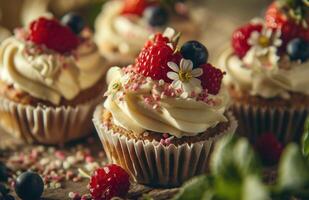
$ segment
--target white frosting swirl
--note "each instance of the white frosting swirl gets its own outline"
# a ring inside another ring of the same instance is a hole
[[[146,82],[140,86],[140,88],[134,91],[126,89],[126,85],[134,74],[132,73],[124,73],[123,70],[117,67],[112,67],[107,74],[107,80],[109,87],[107,94],[107,98],[104,104],[105,108],[112,113],[114,123],[126,129],[138,133],[142,133],[147,130],[163,133],[168,133],[177,137],[189,136],[193,136],[203,132],[209,128],[215,126],[219,123],[227,120],[224,114],[228,104],[229,97],[225,89],[221,88],[220,93],[214,96],[209,97],[218,102],[216,105],[211,105],[193,98],[186,98],[163,96],[157,102],[157,108],[150,105],[144,100],[153,95],[155,81],[150,79],[146,79]],[[161,95],[163,91],[156,91]]]
[[[54,53],[28,53],[36,47],[29,43],[18,39],[13,36],[3,41],[0,47],[0,78],[9,84],[13,84],[17,88],[39,99],[49,101],[57,106],[60,102],[62,97],[68,100],[72,100],[82,91],[94,85],[102,76],[106,70],[103,64],[103,60],[100,56],[95,46],[96,45],[83,44],[82,43],[76,51],[77,59],[72,56],[64,56]]]
[[[308,89],[309,80],[307,76],[309,73],[309,62],[301,63],[293,63],[290,69],[276,68],[270,69],[263,67],[246,66],[243,61],[233,54],[232,50],[230,49],[225,52],[221,56],[219,61],[219,65],[224,67],[227,73],[227,78],[223,81],[227,84],[233,84],[240,89],[246,91],[250,92],[251,95],[258,95],[265,98],[272,98],[278,96],[284,98],[289,98],[290,96],[289,92],[296,92],[301,93],[305,95],[309,95],[309,87]]]

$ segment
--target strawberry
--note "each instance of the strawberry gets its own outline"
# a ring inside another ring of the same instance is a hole
[[[148,4],[147,0],[124,0],[124,6],[122,12],[120,13],[124,15],[127,14],[134,14],[140,16],[142,15],[145,9],[148,5]]]
[[[219,91],[221,87],[221,83],[223,78],[223,75],[226,74],[219,69],[217,68],[208,63],[201,66],[202,70],[203,68],[203,73],[200,77],[201,83],[203,87],[203,88],[208,90],[208,93],[215,95],[218,94]]]
[[[61,25],[60,22],[55,19],[49,19],[42,17],[32,22],[30,25],[29,35],[27,39],[38,45],[44,45],[48,48],[58,52],[61,53],[66,53],[71,51],[77,47],[79,42],[79,40],[77,36],[71,31],[69,27]]]
[[[235,30],[232,36],[232,46],[234,50],[234,53],[241,58],[245,56],[247,52],[250,48],[250,45],[248,44],[248,40],[250,37],[252,32],[256,31],[261,32],[262,28],[263,28],[262,24],[255,24],[249,23]]]
[[[169,44],[167,38],[161,37],[155,37],[154,41],[148,41],[136,60],[135,66],[137,70],[137,72],[142,74],[147,77],[150,77],[155,80],[159,80],[162,79],[167,82],[171,82],[171,80],[167,77],[167,73],[171,70],[170,69],[167,64],[169,62],[173,62],[179,64],[182,57],[179,52],[174,52],[173,48]]]
[[[292,10],[293,8],[288,5],[284,6],[280,6],[279,2],[275,2],[270,5],[266,11],[265,16],[265,21],[266,25],[268,28],[277,29],[281,30],[281,37],[283,41],[284,47],[285,47],[288,42],[293,39],[298,37],[307,41],[309,41],[309,29],[304,27],[303,27],[301,23],[298,23],[288,15],[288,10]]]

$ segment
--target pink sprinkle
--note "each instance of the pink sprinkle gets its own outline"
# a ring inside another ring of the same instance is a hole
[[[164,145],[165,144],[165,140],[163,139],[161,139],[160,142],[160,144]]]
[[[65,160],[65,153],[61,151],[56,151],[55,154],[56,157],[61,160]]]
[[[94,158],[91,156],[86,156],[86,158],[85,159],[87,163],[91,163],[94,162]]]
[[[164,137],[165,139],[169,137],[170,136],[166,133],[164,133],[163,135],[163,139]]]
[[[171,144],[171,143],[170,139],[166,139],[165,141],[165,145],[167,145],[167,146]]]

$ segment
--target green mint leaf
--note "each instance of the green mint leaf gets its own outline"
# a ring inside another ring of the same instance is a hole
[[[302,139],[302,149],[303,155],[307,158],[309,158],[309,116],[306,120],[304,128],[304,131]]]
[[[267,189],[263,184],[259,177],[254,175],[250,175],[245,178],[243,186],[242,197],[241,199],[246,200],[270,200],[270,197]]]
[[[282,155],[282,157],[279,164],[278,177],[278,186],[280,190],[291,192],[300,190],[304,188],[309,185],[309,166],[305,159],[302,155],[298,145],[294,144],[289,144],[285,149]]]
[[[188,181],[181,187],[180,192],[172,199],[175,200],[201,200],[205,192],[210,192],[212,189],[211,183],[211,179],[210,177],[205,175],[200,175],[202,176],[198,176]]]

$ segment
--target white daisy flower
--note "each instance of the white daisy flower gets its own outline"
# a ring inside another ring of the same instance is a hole
[[[280,40],[281,32],[282,31],[278,30],[274,31],[274,30],[264,27],[261,32],[256,31],[252,32],[248,40],[248,44],[252,46],[251,48],[253,48],[256,53],[257,56],[263,56],[267,55],[270,51],[273,51],[272,48],[276,48],[276,49],[281,46],[282,42],[281,38]]]
[[[202,91],[201,81],[196,78],[200,76],[203,74],[203,70],[200,68],[193,69],[193,64],[191,60],[183,59],[181,59],[179,67],[176,63],[172,62],[168,62],[168,66],[174,71],[167,72],[167,77],[173,81],[171,85],[174,89],[181,89],[183,92],[180,97],[187,98],[192,92],[199,93]]]

